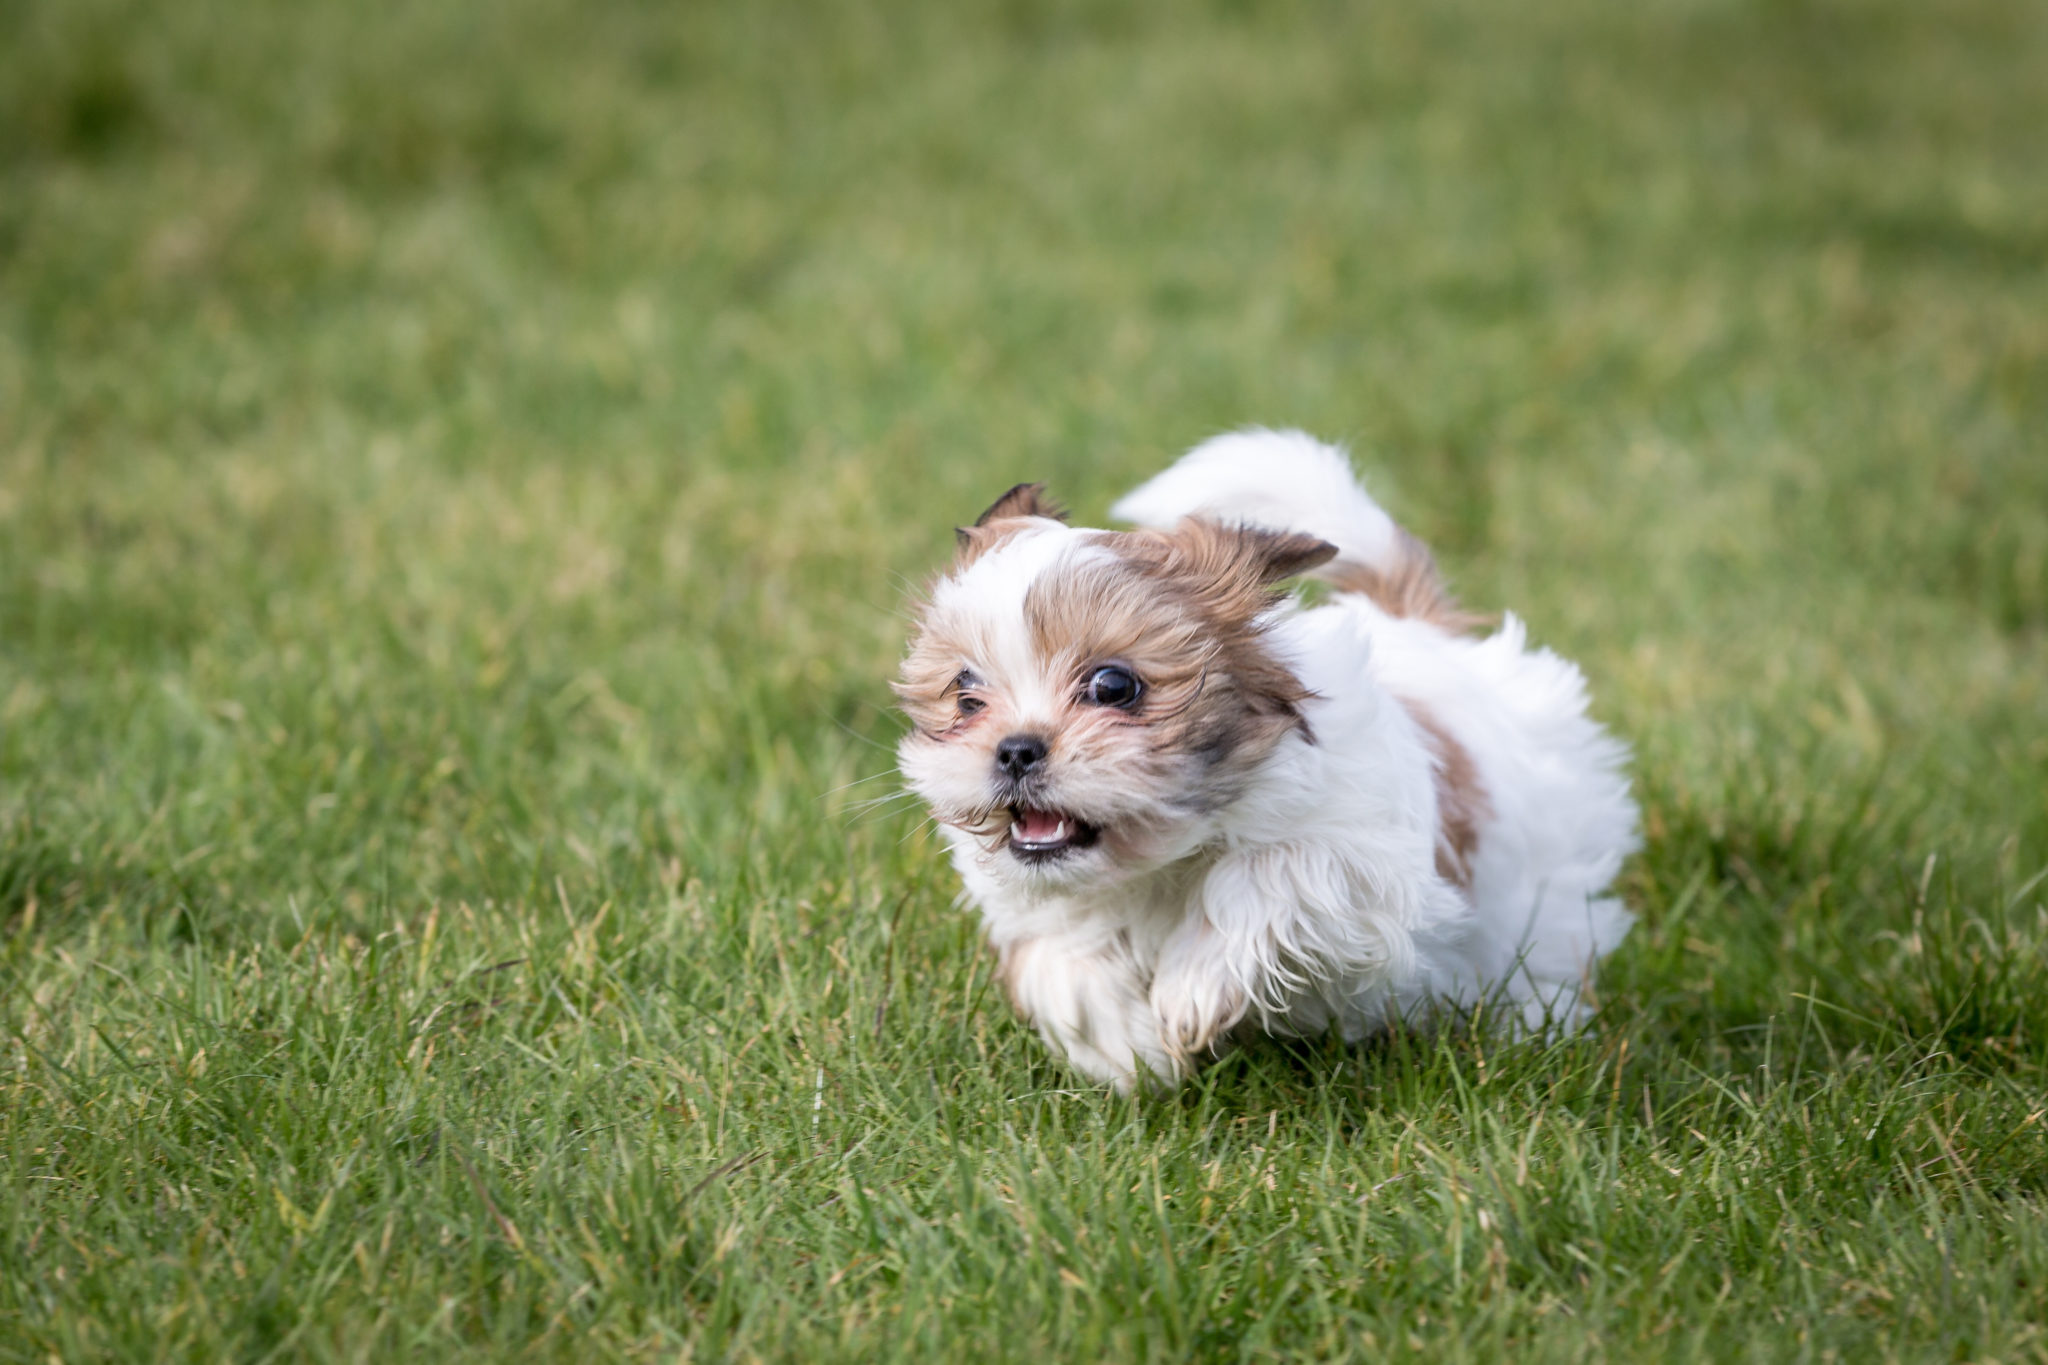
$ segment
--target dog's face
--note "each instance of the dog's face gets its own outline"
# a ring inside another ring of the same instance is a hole
[[[1236,798],[1250,770],[1291,731],[1306,729],[1298,708],[1308,694],[1265,639],[1265,618],[1280,596],[1271,585],[1331,558],[1335,548],[1313,537],[1189,520],[1170,532],[1114,532],[1068,528],[1035,485],[1020,485],[960,534],[959,559],[932,591],[895,690],[914,727],[898,747],[904,777],[938,820],[974,837],[981,867],[1004,884],[1050,892],[1113,879],[1182,856],[1199,841],[1207,818]]]

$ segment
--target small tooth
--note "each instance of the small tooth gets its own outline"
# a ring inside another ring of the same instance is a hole
[[[1067,822],[1062,818],[1047,842],[1058,842],[1067,838]]]

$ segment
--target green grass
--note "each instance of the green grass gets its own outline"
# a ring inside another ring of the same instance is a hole
[[[0,0],[0,1201],[0,1359],[2015,1360],[2048,1354],[2048,346],[2048,11],[2020,0],[1720,0],[902,7]],[[1572,1042],[1499,1046],[1470,1036],[1251,1047],[1175,1098],[1140,1103],[1076,1087],[1006,1011],[939,854],[908,813],[861,813],[890,768],[887,693],[908,592],[949,554],[951,527],[1019,478],[1046,478],[1087,517],[1193,440],[1241,422],[1297,424],[1348,442],[1475,605],[1513,607],[1592,677],[1600,715],[1634,742],[1649,843],[1624,880],[1642,923],[1608,970],[1599,1025]]]

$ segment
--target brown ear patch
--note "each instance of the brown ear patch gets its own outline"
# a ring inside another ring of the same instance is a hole
[[[1065,522],[1066,510],[1045,495],[1043,483],[1022,483],[1012,487],[978,517],[973,526],[956,528],[957,554],[954,571],[964,568],[1015,534],[1019,528],[1011,524],[1021,519],[1037,517]]]
[[[1182,521],[1171,530],[1107,534],[1109,541],[1123,554],[1199,610],[1217,627],[1248,622],[1276,604],[1282,596],[1272,585],[1330,561],[1337,553],[1336,547],[1313,536],[1224,523],[1197,516]]]
[[[1339,591],[1366,595],[1390,616],[1423,620],[1455,635],[1492,624],[1491,618],[1465,610],[1450,593],[1427,547],[1408,531],[1400,529],[1398,558],[1385,572],[1350,560],[1332,563],[1318,576]]]
[[[1043,482],[1018,483],[1009,489],[975,520],[975,528],[985,527],[993,521],[1017,517],[1043,517],[1064,522],[1067,515],[1066,510],[1046,496]]]
[[[1300,533],[1271,532],[1245,527],[1263,561],[1262,582],[1269,584],[1300,575],[1331,561],[1338,555],[1338,547],[1314,536]]]

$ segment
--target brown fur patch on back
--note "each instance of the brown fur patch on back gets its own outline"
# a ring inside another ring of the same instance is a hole
[[[1424,620],[1450,633],[1463,633],[1490,624],[1488,617],[1464,610],[1450,594],[1426,545],[1405,530],[1399,530],[1399,561],[1385,572],[1354,561],[1340,560],[1328,565],[1317,575],[1339,591],[1364,594],[1391,616]]]
[[[1470,891],[1472,873],[1471,859],[1477,848],[1481,824],[1493,815],[1493,808],[1469,752],[1424,703],[1406,698],[1398,699],[1422,731],[1432,756],[1439,822],[1435,862],[1440,877]]]

